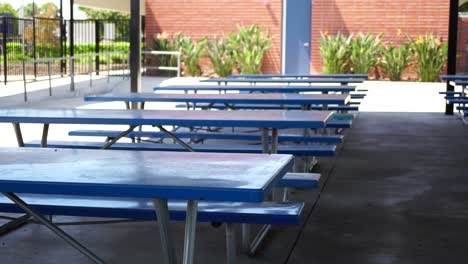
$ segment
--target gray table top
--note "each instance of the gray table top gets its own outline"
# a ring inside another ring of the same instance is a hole
[[[288,155],[240,154],[210,153],[170,152],[115,151],[107,150],[86,150],[23,148],[0,148],[0,192],[71,195],[157,198],[230,201],[247,201],[258,202],[263,200],[263,195],[273,187],[274,183],[282,177],[293,164],[293,157]]]
[[[107,110],[85,109],[65,109],[55,108],[51,109],[35,108],[6,108],[0,110],[0,122],[19,123],[64,124],[98,124],[121,125],[164,125],[187,126],[207,126],[230,127],[283,128],[319,128],[324,127],[326,122],[332,115],[331,111],[270,110],[252,111],[196,111],[174,110]]]
[[[262,104],[334,104],[345,105],[350,99],[350,94],[298,94],[290,93],[286,94],[278,93],[248,94],[171,94],[149,93],[116,93],[118,94],[97,95],[87,96],[83,99],[86,101],[116,101],[139,102],[175,102],[224,103],[233,104],[237,103]]]

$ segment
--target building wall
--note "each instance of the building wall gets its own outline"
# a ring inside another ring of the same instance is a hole
[[[189,35],[195,38],[219,36],[225,33],[236,31],[236,25],[239,24],[249,25],[253,23],[260,24],[269,29],[272,39],[272,47],[268,52],[264,61],[263,68],[263,72],[279,72],[280,68],[281,30],[281,0],[268,1],[260,0],[215,0],[146,0],[146,31],[147,41],[150,42],[153,35],[160,32],[166,32],[170,34],[181,32],[185,35]]]
[[[457,73],[468,73],[468,60],[467,56],[468,44],[468,16],[464,15],[465,16],[459,17],[458,24],[457,47],[457,60],[456,69]]]
[[[420,34],[433,33],[442,37],[446,42],[448,35],[449,0],[418,0],[414,1],[398,0],[313,0],[312,11],[311,56],[311,73],[320,72],[322,67],[319,51],[319,40],[321,31],[328,31],[330,35],[340,31],[346,34],[361,32],[385,33],[383,41],[399,42],[405,40],[404,34],[397,36],[397,29],[414,37]],[[182,32],[197,38],[204,36],[210,37],[225,32],[235,31],[235,24],[242,23],[248,25],[255,22],[263,25],[269,29],[273,38],[273,47],[267,54],[264,62],[263,71],[269,73],[279,73],[280,67],[282,0],[174,0],[170,1],[160,0],[146,0],[146,36],[149,41],[154,34],[164,31],[170,33]]]

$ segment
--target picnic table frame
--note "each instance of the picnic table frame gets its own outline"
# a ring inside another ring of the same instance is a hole
[[[251,93],[255,92],[268,93],[291,93],[314,92],[320,92],[325,94],[331,92],[349,93],[350,92],[355,91],[356,86],[309,86],[296,86],[286,85],[288,86],[280,85],[269,86],[237,85],[173,85],[169,86],[161,86],[153,87],[153,91],[183,91],[187,93],[192,90],[195,94],[199,91],[217,91],[221,93],[221,91],[227,92],[228,91],[248,92]]]
[[[29,215],[33,217],[90,259],[96,263],[105,263],[100,258],[22,200],[16,193],[24,193],[54,195],[71,195],[128,197],[152,199],[157,213],[163,250],[164,263],[175,264],[177,260],[169,226],[168,199],[178,199],[187,200],[183,264],[193,263],[195,242],[195,228],[197,220],[197,202],[202,199],[217,201],[250,202],[262,202],[265,194],[270,193],[275,182],[283,176],[293,166],[293,159],[291,155],[220,154],[164,152],[115,151],[102,153],[98,150],[30,149],[21,148],[19,149],[0,149],[0,154],[4,157],[0,164],[0,191]],[[171,173],[163,170],[173,164],[176,159],[184,160],[184,166],[171,167]],[[237,165],[230,166],[228,171],[222,164],[222,160],[228,161],[235,160]],[[123,167],[117,174],[114,170],[106,171],[107,167]],[[262,164],[262,171],[256,169],[256,162],[269,164]],[[197,166],[203,168],[196,171],[192,169]],[[23,169],[24,164],[28,164],[28,170]],[[142,167],[133,161],[144,163]],[[215,178],[214,184],[207,180]],[[138,167],[139,174],[133,174]],[[46,169],[54,165],[54,170]]]
[[[339,83],[342,85],[347,85],[350,83],[361,83],[365,81],[365,79],[351,78],[334,78],[336,79],[328,78],[319,78],[297,79],[260,79],[252,78],[248,79],[218,78],[214,78],[210,79],[200,80],[200,82],[211,83],[216,83],[220,86],[223,82],[226,86],[229,83],[248,83],[252,85],[259,83],[280,83],[293,84],[308,83],[310,86],[314,83]]]
[[[192,103],[195,108],[197,103],[209,103],[208,109],[212,105],[218,103],[224,104],[227,108],[234,109],[236,104],[267,104],[290,105],[301,105],[304,110],[308,110],[312,104],[319,104],[323,106],[323,110],[327,110],[329,104],[346,105],[350,99],[350,94],[283,94],[279,93],[267,94],[171,94],[149,93],[121,93],[117,94],[84,96],[85,101],[103,102],[120,101],[125,102],[128,110],[130,107],[130,103],[136,102],[141,103],[141,108],[144,108],[145,103],[150,102],[179,102],[188,104]]]

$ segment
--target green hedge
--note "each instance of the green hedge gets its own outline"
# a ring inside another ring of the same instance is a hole
[[[22,43],[18,42],[8,42],[7,47],[8,61],[13,62],[24,60],[33,59],[32,52],[32,46],[25,47],[25,54],[23,54]],[[56,43],[36,43],[36,53],[38,58],[52,58],[61,56],[60,51],[60,45]],[[129,52],[129,48],[130,46],[129,42],[114,42],[110,43],[100,43],[100,52],[117,51]],[[74,44],[74,51],[75,55],[91,53],[95,53],[96,44],[85,43],[83,44]],[[118,56],[111,56],[112,63],[120,63],[122,59]],[[65,50],[66,52],[65,56],[69,56],[69,45],[68,42],[65,46]],[[105,58],[100,59],[101,63],[105,63]]]

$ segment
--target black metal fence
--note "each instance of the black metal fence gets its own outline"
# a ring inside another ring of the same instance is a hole
[[[32,60],[46,58],[59,58],[82,54],[95,54],[104,52],[121,51],[110,56],[102,57],[97,56],[93,57],[87,56],[74,60],[73,66],[74,74],[88,74],[90,65],[92,66],[94,72],[114,70],[119,70],[125,68],[127,63],[125,54],[129,51],[128,33],[129,29],[129,20],[76,20],[72,21],[68,20],[41,18],[27,18],[23,19],[12,17],[0,17],[0,73],[3,77],[2,82],[23,80],[23,60]],[[62,59],[50,66],[38,63],[27,65],[26,75],[28,79],[35,78],[48,75],[51,70],[54,75],[68,75],[71,67]],[[73,40],[70,33],[73,25]]]

